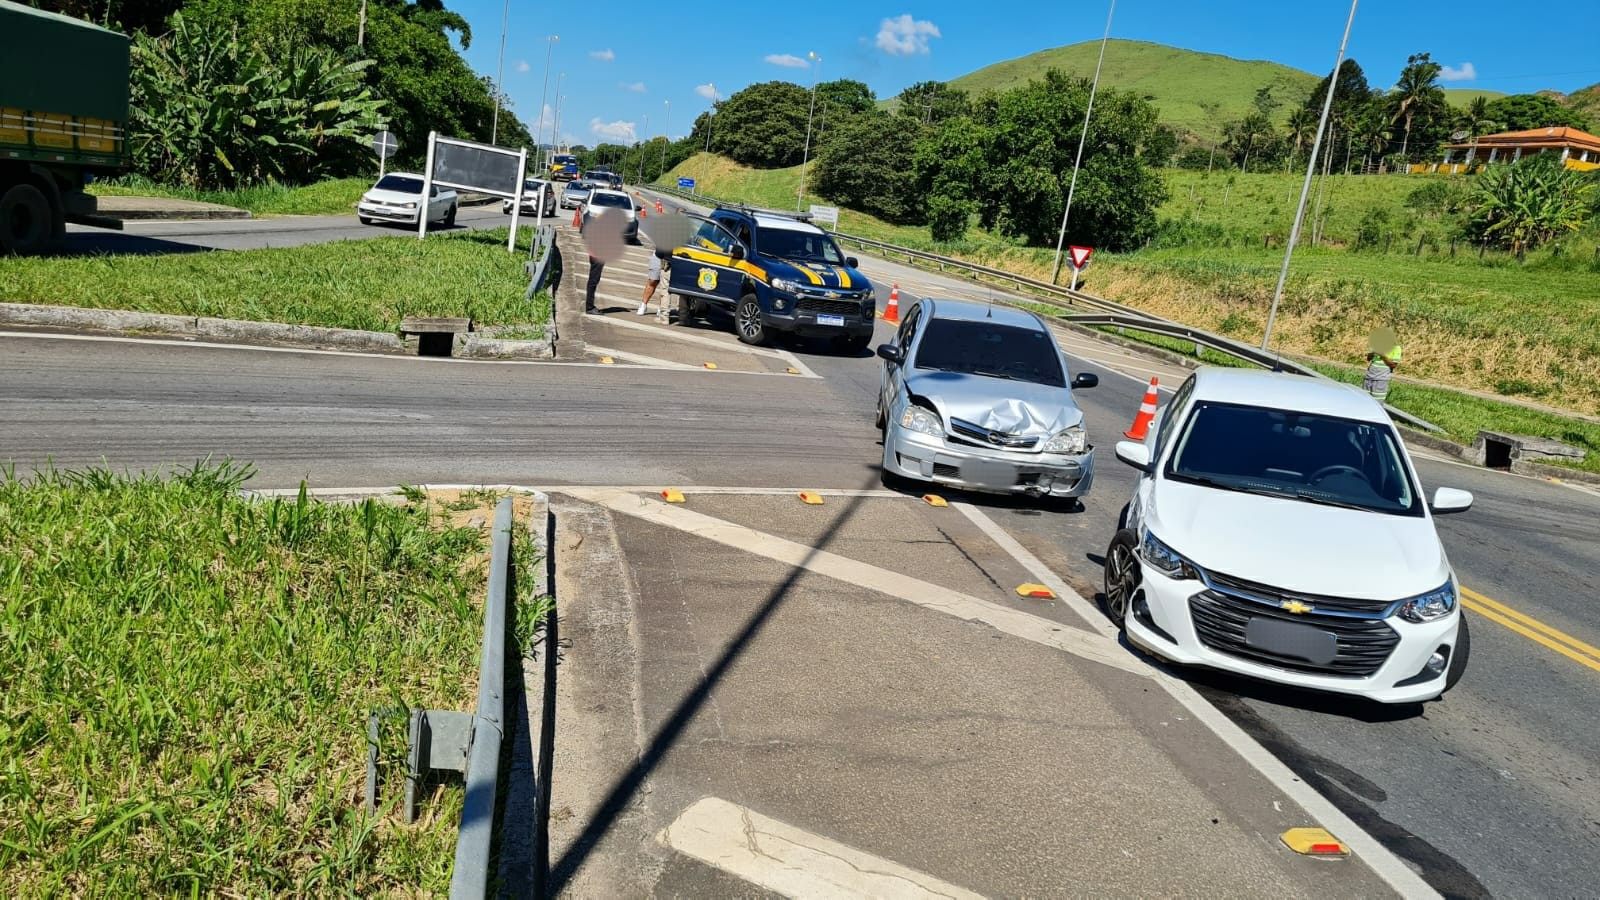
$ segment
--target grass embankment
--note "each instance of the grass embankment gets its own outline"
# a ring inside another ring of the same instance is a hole
[[[422,241],[398,233],[394,236],[283,248],[168,254],[0,259],[0,302],[38,303],[394,332],[405,315],[471,317],[476,326],[514,325],[537,331],[550,319],[551,301],[547,291],[526,302],[525,253],[506,253],[506,229],[439,234]]]
[[[88,193],[100,196],[138,196],[170,198],[211,203],[247,210],[255,216],[310,215],[328,215],[352,212],[354,205],[364,191],[371,187],[374,179],[364,178],[333,179],[303,186],[289,186],[273,183],[228,190],[207,191],[163,185],[140,176],[132,175],[99,182],[89,186]]]
[[[336,505],[301,499],[255,501],[238,495],[246,468],[197,466],[168,480],[95,471],[37,473],[31,480],[0,473],[0,826],[0,896],[165,895],[442,894],[447,890],[461,794],[448,789],[412,828],[362,812],[367,715],[388,707],[472,708],[479,655],[488,532],[427,503]],[[386,730],[380,746],[386,774],[380,796],[391,814],[399,797],[406,743],[402,722]]]

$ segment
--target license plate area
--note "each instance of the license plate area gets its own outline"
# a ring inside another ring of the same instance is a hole
[[[960,466],[962,480],[973,484],[1009,487],[1015,482],[1017,470],[1016,466],[1003,462],[975,459],[963,462]]]
[[[844,316],[820,314],[816,317],[819,325],[843,327],[845,323]]]
[[[1271,654],[1303,660],[1318,665],[1329,665],[1337,655],[1337,640],[1334,634],[1307,624],[1286,621],[1269,617],[1252,617],[1246,625],[1245,641],[1248,646]]]

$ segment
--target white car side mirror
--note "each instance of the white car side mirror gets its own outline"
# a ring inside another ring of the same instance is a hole
[[[1123,462],[1145,473],[1149,473],[1152,469],[1149,448],[1141,442],[1125,441],[1118,441],[1114,447],[1116,457]]]
[[[1468,491],[1446,487],[1439,487],[1435,493],[1429,508],[1434,515],[1464,512],[1468,510],[1474,502],[1474,496]]]

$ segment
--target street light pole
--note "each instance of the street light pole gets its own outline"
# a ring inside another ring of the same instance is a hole
[[[543,81],[536,138],[536,146],[542,148],[542,137],[548,89],[548,76],[553,48],[553,43],[559,40],[559,35],[549,35],[547,39],[547,57]]]
[[[821,57],[812,52],[808,52],[808,57],[815,61],[813,68],[814,73],[811,94],[802,166],[797,194],[797,211],[802,210],[805,187],[805,179],[809,155],[809,145],[816,100],[816,92],[820,70]]]
[[[1300,234],[1318,155],[1331,112],[1332,100],[1356,12],[1358,0],[1352,0],[1347,22],[1325,96],[1324,105],[1308,163],[1303,185],[1279,277],[1275,289],[1261,346],[1263,350],[1269,347],[1277,309],[1282,297],[1293,251]]]
[[[558,74],[558,87],[557,94],[558,98],[555,108],[553,120],[552,147],[559,151],[560,141],[559,128],[564,97],[561,92],[564,84],[564,72]]]
[[[667,156],[667,150],[670,143],[670,99],[665,101],[666,111],[666,120],[664,123],[664,141],[662,153],[661,171],[664,176],[666,170],[665,163]]]
[[[505,0],[503,11],[502,29],[497,74],[495,85],[494,111],[492,119],[491,144],[496,143],[497,139],[498,115],[500,107],[500,99],[503,92],[503,73],[504,55],[508,22],[510,0]]]
[[[1075,162],[1061,224],[1055,255],[1051,284],[1055,284],[1060,272],[1064,238],[1077,181],[1102,65],[1115,8],[1115,0],[1111,0],[1108,16],[1086,110]]]
[[[708,168],[712,133],[714,126],[715,106],[718,98],[716,88],[713,82],[709,84],[712,89],[712,103],[708,121],[705,156],[702,161],[702,173],[700,181],[696,185],[696,194],[703,192],[705,179]]]
[[[644,184],[644,163],[647,147],[647,143],[640,143],[639,148],[640,153],[639,166],[639,184]],[[648,114],[643,115],[643,133],[646,142],[648,141]]]

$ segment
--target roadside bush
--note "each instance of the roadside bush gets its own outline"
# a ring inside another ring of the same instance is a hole
[[[955,199],[943,196],[934,196],[927,199],[928,219],[932,238],[936,241],[943,243],[961,240],[965,234],[971,217],[975,210],[975,205],[972,201]]]
[[[1199,146],[1190,146],[1178,155],[1174,163],[1175,168],[1190,170],[1206,170],[1212,166],[1214,153],[1211,149]]]
[[[1386,234],[1390,229],[1390,217],[1386,209],[1377,208],[1369,211],[1362,219],[1358,226],[1353,246],[1354,250],[1374,250],[1382,248]]]

